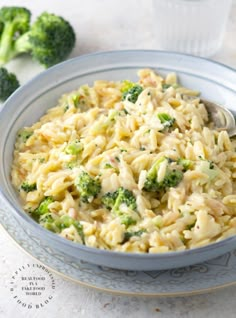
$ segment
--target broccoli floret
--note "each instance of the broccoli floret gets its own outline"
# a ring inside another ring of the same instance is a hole
[[[29,10],[21,7],[3,7],[0,11],[0,22],[3,27],[0,43],[0,65],[4,65],[14,57],[22,53],[30,53],[34,59],[46,67],[49,67],[62,61],[70,54],[75,44],[75,40],[76,40],[74,31],[71,25],[64,18],[46,12],[42,13],[30,27],[30,19],[31,15]]]
[[[41,215],[39,219],[39,223],[45,228],[51,231],[56,233],[60,233],[63,229],[70,227],[72,225],[75,227],[82,240],[83,244],[85,243],[84,238],[83,226],[81,225],[79,221],[75,220],[67,215],[64,215],[58,218],[54,219],[51,213],[47,213],[42,215]]]
[[[113,205],[113,210],[116,211],[120,210],[120,206],[123,204],[124,204],[129,208],[132,210],[136,210],[137,206],[136,202],[136,198],[135,197],[131,191],[122,187],[120,187],[116,192],[116,198],[114,206]]]
[[[135,211],[137,208],[136,199],[132,192],[129,190],[122,187],[120,187],[114,192],[109,192],[105,194],[102,198],[102,202],[105,207],[109,210],[113,210],[111,211],[116,215],[120,217],[120,219],[121,223],[128,227],[128,226],[136,224],[136,220],[133,217],[122,211],[122,206],[124,205],[130,209],[130,210]]]
[[[126,228],[132,225],[135,225],[137,222],[135,219],[128,215],[121,215],[120,218],[121,224],[123,224],[127,227]]]
[[[120,187],[114,192],[109,192],[105,194],[102,198],[102,202],[105,206],[106,208],[111,210],[111,209],[116,212],[120,211],[120,207],[123,203],[124,204],[129,208],[132,210],[136,210],[137,206],[135,197],[131,191],[122,187]]]
[[[85,243],[84,241],[84,237],[83,226],[79,221],[75,220],[67,215],[64,215],[55,221],[55,224],[60,230],[61,231],[66,228],[70,227],[72,224],[75,227],[82,240],[83,244]]]
[[[16,55],[15,49],[14,48],[16,40],[23,34],[29,30],[31,14],[30,11],[25,8],[21,7],[2,7],[0,10],[0,21],[2,29],[0,43],[0,65],[4,65]]]
[[[0,100],[5,101],[20,85],[18,80],[15,74],[11,73],[8,72],[6,68],[0,67]]]
[[[29,192],[37,190],[37,186],[36,183],[30,184],[26,181],[21,184],[21,189],[28,193]]]
[[[21,138],[24,143],[33,135],[33,132],[32,131],[24,130],[20,132],[18,136]]]
[[[175,122],[175,118],[172,117],[166,113],[160,113],[157,115],[161,123],[163,124],[164,128],[165,130],[165,128],[169,128],[173,126]]]
[[[40,216],[39,215],[39,220],[38,220],[41,225],[48,230],[49,230],[55,233],[60,233],[60,229],[59,228],[55,223],[55,221],[51,213],[48,213],[44,214]]]
[[[118,195],[117,191],[113,192],[107,192],[102,198],[102,202],[105,207],[110,210],[112,209],[115,204],[116,199]]]
[[[79,140],[76,140],[68,144],[66,148],[65,147],[65,152],[66,154],[77,155],[82,152],[83,148],[83,146],[80,142]]]
[[[140,237],[142,234],[146,232],[146,230],[142,229],[137,231],[131,232],[125,232],[124,234],[124,238],[123,243],[127,242],[130,238],[136,236],[136,237]]]
[[[28,32],[27,32],[17,39],[14,46],[14,55],[21,53],[30,53],[34,59],[47,68],[64,60],[71,52],[75,44],[76,37],[73,29],[69,22],[62,17],[51,14],[44,12],[37,19],[33,24]]]
[[[122,100],[127,100],[133,103],[135,103],[137,101],[138,97],[143,90],[143,89],[140,85],[127,81],[125,81],[123,86],[121,90],[122,92]]]
[[[179,184],[183,177],[183,173],[182,171],[177,169],[173,169],[170,165],[172,161],[171,159],[164,157],[162,157],[154,163],[148,172],[146,178],[143,189],[149,192],[157,192],[168,189],[168,188],[177,186]],[[159,182],[158,181],[157,179],[160,166],[165,161],[167,161],[167,165],[165,175],[163,180]]]
[[[45,197],[41,202],[40,204],[32,213],[33,216],[38,216],[43,215],[49,212],[49,206],[53,201],[54,203],[54,199],[51,197]]]
[[[84,171],[80,173],[76,179],[75,184],[78,191],[80,195],[81,201],[85,203],[89,203],[97,196],[101,189],[101,184],[98,178],[93,178],[86,172]]]
[[[182,166],[183,167],[183,171],[185,171],[189,170],[192,166],[193,162],[191,160],[183,158],[179,158],[177,161],[177,164]]]

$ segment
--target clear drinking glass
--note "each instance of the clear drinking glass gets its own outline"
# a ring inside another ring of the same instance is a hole
[[[213,55],[221,47],[226,25],[232,2],[232,0],[153,0],[154,22],[154,27],[156,34],[155,41],[158,49],[159,49],[183,52],[207,57]]]

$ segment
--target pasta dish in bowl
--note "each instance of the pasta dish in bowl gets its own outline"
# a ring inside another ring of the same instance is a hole
[[[236,94],[235,90],[236,72],[223,65],[200,58],[175,53],[136,50],[126,51],[103,52],[79,57],[62,63],[43,72],[22,87],[8,99],[1,111],[0,122],[0,194],[5,214],[10,212],[27,235],[49,253],[55,251],[77,264],[83,261],[114,268],[130,270],[159,270],[191,265],[222,255],[236,247],[235,224],[235,141],[224,131],[216,131],[200,98],[232,107],[236,104]]]
[[[83,85],[77,90],[62,96],[57,107],[52,108],[36,123],[19,131],[15,148],[12,172],[12,181],[19,193],[26,211],[45,228],[63,237],[75,242],[102,249],[127,252],[161,253],[171,251],[178,251],[202,246],[225,238],[236,233],[236,196],[235,192],[236,178],[236,142],[230,139],[226,131],[217,132],[209,121],[206,109],[200,101],[198,92],[183,87],[179,84],[175,73],[170,73],[164,78],[150,69],[142,69],[138,72],[139,78],[136,83],[128,80],[114,81],[97,80],[93,86]]]

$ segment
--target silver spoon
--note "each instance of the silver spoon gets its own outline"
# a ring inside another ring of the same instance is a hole
[[[215,124],[215,128],[220,131],[225,130],[227,131],[230,137],[232,137],[236,135],[236,127],[235,120],[234,116],[231,111],[230,111],[221,105],[215,103],[204,99],[201,99],[201,101],[205,106],[208,112],[211,121]]]

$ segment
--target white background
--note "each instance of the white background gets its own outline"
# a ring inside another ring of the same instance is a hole
[[[48,318],[77,317],[95,318],[100,317],[133,317],[137,318],[150,317],[182,317],[199,318],[203,317],[216,318],[224,316],[228,318],[236,317],[236,286],[228,288],[209,294],[189,297],[171,298],[153,298],[118,296],[107,294],[82,287],[75,283],[63,279],[55,274],[56,286],[54,297],[48,305],[40,309],[24,309],[13,300],[9,290],[9,283],[15,270],[22,265],[36,263],[32,259],[16,246],[5,232],[0,227],[0,318],[36,318],[43,317]],[[31,0],[0,0],[0,6],[7,5],[27,6],[32,12],[33,18],[42,12],[46,11],[61,15],[70,21],[76,31],[77,37],[77,44],[71,56],[72,57],[96,51],[123,49],[159,49],[158,44],[155,40],[155,28],[159,27],[153,13],[151,0],[127,0],[123,1],[113,0],[53,0],[49,1]],[[233,5],[222,49],[212,58],[236,68],[236,0]],[[26,57],[21,57],[10,63],[8,67],[17,74],[22,84],[44,69]]]

